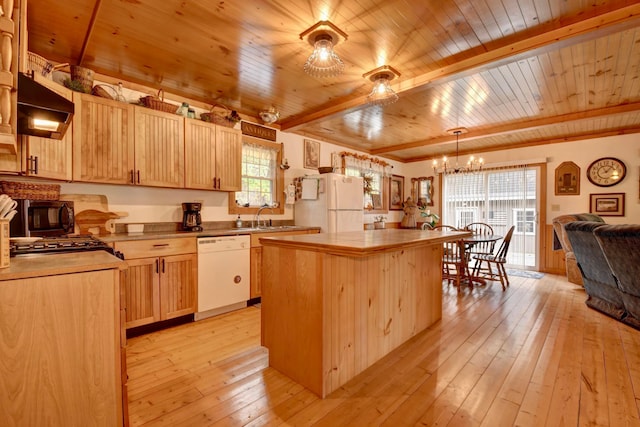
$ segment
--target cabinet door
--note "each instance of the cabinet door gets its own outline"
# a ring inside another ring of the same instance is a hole
[[[60,140],[30,136],[24,136],[24,142],[26,162],[25,173],[28,176],[36,176],[38,177],[70,181],[72,178],[72,156],[73,122],[65,134],[64,138]],[[40,83],[69,100],[73,99],[73,92],[69,89],[52,81],[38,76],[36,80]]]
[[[127,260],[129,267],[126,273],[120,277],[124,280],[126,307],[126,327],[129,328],[152,323],[161,320],[160,311],[159,275],[160,259],[156,257],[150,258]]]
[[[134,167],[133,122],[133,106],[129,104],[75,92],[74,97],[75,109],[73,131],[73,180],[80,181],[117,184],[125,184],[130,183]]]
[[[160,288],[160,302],[161,320],[169,319],[196,312],[197,305],[197,254],[187,254],[162,257],[160,259],[160,269],[161,273]]]
[[[135,114],[135,144],[136,184],[161,187],[184,188],[184,117],[173,114],[135,106],[134,110]]]
[[[216,136],[216,125],[209,123],[191,119],[185,119],[185,188],[211,190],[216,188],[217,183],[215,174],[216,160],[215,140]]]
[[[242,191],[241,173],[242,161],[242,138],[241,131],[216,125],[216,174],[219,180],[219,184],[217,189],[224,191]]]
[[[252,247],[250,250],[250,299],[261,297],[261,284],[262,262],[262,255],[263,249],[260,245],[260,247]]]

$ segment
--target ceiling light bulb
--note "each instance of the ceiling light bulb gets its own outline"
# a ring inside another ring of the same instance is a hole
[[[385,73],[381,73],[380,75],[375,77],[374,83],[374,87],[371,93],[367,96],[367,100],[370,104],[379,105],[388,105],[397,101],[398,100],[398,96],[389,85],[390,79],[389,75]]]
[[[304,64],[304,70],[309,74],[316,77],[333,77],[343,72],[345,65],[341,59],[333,50],[333,46],[332,37],[328,34],[319,34],[315,39],[314,48],[313,52]]]

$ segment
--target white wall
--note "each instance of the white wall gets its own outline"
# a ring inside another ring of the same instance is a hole
[[[489,168],[492,164],[546,158],[547,162],[547,202],[546,211],[547,223],[550,224],[553,218],[562,214],[589,212],[589,193],[625,193],[625,217],[605,217],[607,223],[640,223],[640,197],[639,193],[640,179],[640,139],[637,134],[610,137],[546,145],[476,154],[482,157]],[[621,183],[611,187],[599,187],[594,185],[587,179],[586,170],[591,163],[600,157],[614,157],[623,161],[627,168],[627,175]],[[564,161],[572,161],[580,167],[580,195],[572,195],[556,196],[554,187],[555,169]],[[430,161],[405,164],[402,169],[408,177],[433,176],[433,169]],[[439,183],[437,177],[434,181],[436,213],[439,200]],[[462,156],[461,163],[466,162],[466,156]],[[404,181],[408,185],[409,179]]]

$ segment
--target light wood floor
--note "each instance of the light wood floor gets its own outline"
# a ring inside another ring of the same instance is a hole
[[[511,287],[503,293],[498,282],[459,293],[445,285],[443,320],[403,345],[340,389],[323,400],[268,366],[268,353],[260,347],[260,309],[252,307],[229,314],[131,339],[128,343],[129,405],[131,426],[200,426],[216,425],[367,426],[437,425],[462,426],[640,426],[640,332],[587,308],[583,290],[559,276],[547,275],[539,280],[511,276]]]

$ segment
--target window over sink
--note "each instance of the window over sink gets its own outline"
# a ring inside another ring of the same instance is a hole
[[[279,166],[282,162],[283,145],[244,135],[243,139],[242,160],[241,172],[242,176],[242,191],[230,193],[229,204],[229,213],[236,214],[254,214],[262,206],[266,205],[273,206],[273,212],[280,214],[284,212],[283,200],[284,190],[284,172]]]

